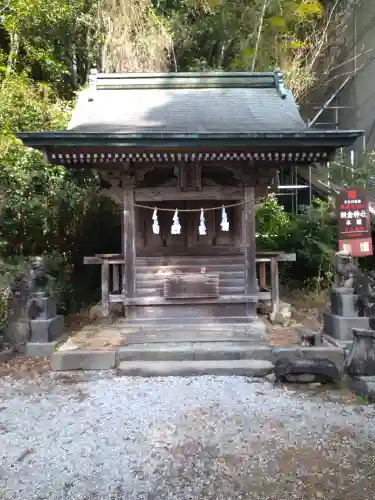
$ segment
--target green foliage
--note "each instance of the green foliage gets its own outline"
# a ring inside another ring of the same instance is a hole
[[[353,187],[365,187],[369,189],[373,189],[375,180],[375,151],[370,151],[357,156],[352,163],[350,158],[346,155],[338,155],[335,160],[330,165],[330,178],[332,182],[340,186]]]
[[[2,137],[11,135],[15,132],[30,131],[30,132],[37,131],[60,130],[65,129],[67,125],[71,109],[71,104],[66,101],[60,100],[47,84],[37,83],[29,79],[25,73],[19,74],[12,74],[3,79],[0,88],[0,125],[2,133]]]
[[[80,246],[85,250],[82,242],[87,238],[92,242],[97,231],[97,221],[91,216],[96,213],[99,206],[110,221],[114,219],[109,214],[113,214],[114,207],[97,199],[97,191],[98,181],[95,175],[86,171],[69,171],[60,166],[48,165],[44,162],[42,154],[37,151],[26,148],[11,133],[15,131],[44,131],[64,129],[68,121],[71,105],[58,99],[50,87],[30,81],[26,75],[11,74],[3,80],[0,89],[0,254],[3,259],[3,265],[0,269],[0,277],[3,289],[9,285],[9,281],[18,268],[20,262],[26,266],[29,256],[42,255],[46,256],[55,277],[54,292],[58,300],[60,311],[66,312],[80,305],[81,297],[75,296],[73,280],[74,266],[84,261]],[[114,227],[108,222],[105,227],[110,231]],[[101,247],[98,252],[107,250]]]
[[[85,83],[89,69],[97,57],[98,31],[98,18],[99,0],[9,0],[9,7],[2,12],[4,36],[8,46],[6,63],[8,72],[21,72],[25,70],[39,80],[51,82],[54,88],[65,91],[69,95],[81,83]]]
[[[297,261],[294,266],[294,270],[298,269],[298,274],[293,274],[297,276],[301,276],[305,283],[310,282],[315,288],[324,288],[330,284],[332,277],[332,266],[335,252],[337,251],[337,239],[336,220],[334,212],[334,208],[330,201],[326,202],[315,198],[311,207],[309,206],[301,207],[301,212],[293,218],[285,244],[287,246],[296,252]]]
[[[260,250],[277,250],[283,244],[291,224],[291,215],[285,212],[283,206],[279,204],[275,195],[270,195],[262,200],[258,207],[256,214],[257,242],[257,248]]]
[[[313,54],[310,60],[315,60],[316,50],[323,45],[318,33],[324,29],[324,12],[320,0],[271,0],[267,1],[258,49],[256,54],[259,25],[264,4],[264,0],[184,0],[180,2],[168,0],[160,0],[155,3],[160,13],[167,16],[171,21],[178,70],[183,71],[188,70],[195,71],[228,69],[247,72],[251,67],[253,58],[256,62],[255,71],[269,71],[280,66],[285,73],[290,87],[298,92],[313,84],[315,77],[310,64],[309,53]]]
[[[264,200],[257,212],[257,248],[264,250],[278,250],[296,253],[296,262],[285,266],[284,280],[297,281],[304,286],[312,286],[316,289],[324,288],[332,281],[332,264],[337,245],[334,210],[331,202],[325,202],[314,198],[312,206],[300,206],[300,213],[296,215],[286,214],[275,198],[272,197]]]

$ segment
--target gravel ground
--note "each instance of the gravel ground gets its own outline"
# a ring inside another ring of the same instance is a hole
[[[372,406],[359,406],[352,401],[343,405],[338,395],[324,397],[320,394],[307,394],[275,387],[267,380],[257,381],[239,377],[216,377],[149,379],[120,377],[111,372],[92,374],[83,373],[57,375],[47,371],[34,377],[3,376],[0,381],[0,500],[51,500],[116,500],[261,499],[289,500],[294,499],[371,500],[375,499],[375,412]]]

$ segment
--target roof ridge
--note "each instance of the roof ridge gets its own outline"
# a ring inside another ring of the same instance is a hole
[[[90,91],[101,90],[159,89],[183,89],[212,88],[275,88],[283,99],[288,95],[285,87],[283,74],[278,68],[271,72],[225,72],[221,71],[213,72],[192,72],[158,73],[99,73],[95,68],[90,71],[89,80],[89,87]]]

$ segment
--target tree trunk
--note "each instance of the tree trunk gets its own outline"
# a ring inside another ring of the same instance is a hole
[[[15,67],[17,63],[18,54],[19,50],[19,34],[15,32],[11,34],[10,45],[10,49],[9,51],[7,65],[6,76],[9,76],[15,69]]]

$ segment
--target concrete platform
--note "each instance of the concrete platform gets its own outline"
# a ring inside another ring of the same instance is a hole
[[[255,377],[263,377],[271,374],[275,366],[270,361],[262,360],[229,360],[223,361],[206,360],[202,361],[155,361],[151,363],[148,361],[122,361],[119,365],[117,369],[120,374],[131,376],[155,377],[172,376],[191,376],[214,375],[232,375]]]
[[[58,351],[52,355],[52,369],[56,371],[85,370],[107,370],[115,368],[116,362],[116,351],[101,351],[87,350],[87,351],[76,349],[77,350]]]

